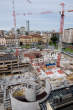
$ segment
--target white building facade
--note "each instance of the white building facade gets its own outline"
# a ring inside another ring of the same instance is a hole
[[[67,43],[73,43],[73,28],[68,28],[70,29],[65,29],[63,34],[62,41],[62,42]]]

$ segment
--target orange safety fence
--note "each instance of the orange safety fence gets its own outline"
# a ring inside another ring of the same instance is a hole
[[[47,75],[50,75],[54,73],[51,71],[46,72]]]

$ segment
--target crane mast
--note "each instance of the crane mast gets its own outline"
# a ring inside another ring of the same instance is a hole
[[[15,6],[14,0],[13,0],[12,4],[13,2],[13,17],[14,29],[16,29],[16,17]]]
[[[61,53],[62,49],[62,39],[64,26],[64,3],[59,4],[62,6],[61,17],[60,26],[60,30],[59,43],[58,48]]]
[[[16,15],[15,8],[15,4],[14,0],[13,0],[12,5],[13,3],[13,17],[14,29],[15,38],[16,44],[15,45],[17,49],[18,47],[18,42],[16,32]]]

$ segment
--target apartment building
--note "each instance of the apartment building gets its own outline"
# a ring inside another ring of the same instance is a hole
[[[63,34],[62,41],[64,43],[72,44],[73,42],[73,28],[68,28],[70,29],[65,29]]]
[[[22,35],[24,36],[20,36],[20,41],[19,39],[20,44],[24,45],[27,44],[34,44],[32,43],[36,44],[41,41],[42,37],[41,35],[35,34],[34,35],[30,35],[26,36]]]

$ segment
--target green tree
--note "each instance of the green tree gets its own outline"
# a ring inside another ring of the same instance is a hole
[[[58,38],[60,38],[56,35],[58,34],[53,34],[51,39],[52,43],[56,46],[57,42],[58,42]]]

